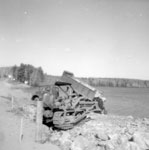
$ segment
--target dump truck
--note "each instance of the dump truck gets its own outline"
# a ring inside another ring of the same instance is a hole
[[[43,102],[43,123],[49,126],[53,125],[55,128],[62,129],[68,129],[72,128],[83,120],[85,119],[88,114],[88,113],[93,112],[103,114],[107,113],[106,112],[104,104],[105,100],[106,100],[102,93],[103,92],[98,91],[96,88],[92,87],[76,78],[73,73],[66,71],[64,71],[62,75],[60,80],[55,82],[54,85],[48,85],[44,87],[40,90],[35,93],[32,97],[32,100],[42,100]]]

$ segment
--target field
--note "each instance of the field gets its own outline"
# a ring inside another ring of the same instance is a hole
[[[145,117],[149,118],[149,112],[148,114],[149,104],[149,88],[116,88],[104,87],[100,87],[99,90],[103,91],[104,95],[107,99],[106,104],[105,104],[108,111],[108,113],[112,114],[121,115],[129,115],[133,116],[137,118],[138,117]]]

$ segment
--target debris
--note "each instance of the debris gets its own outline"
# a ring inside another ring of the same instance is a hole
[[[93,114],[97,116],[92,117],[95,119],[92,119],[87,122],[86,122],[80,126],[75,126],[73,129],[64,131],[54,131],[51,134],[50,142],[52,138],[52,140],[59,144],[60,147],[63,147],[63,149],[70,150],[91,150],[89,149],[98,150],[144,150],[149,149],[149,129],[147,125],[146,124],[142,124],[142,129],[141,131],[139,126],[135,126],[133,125],[137,123],[135,122],[140,122],[141,124],[140,120],[136,119],[137,120],[132,121],[127,117],[105,115],[98,117],[98,114]],[[125,122],[124,126],[119,126],[119,124],[123,124],[121,123]]]

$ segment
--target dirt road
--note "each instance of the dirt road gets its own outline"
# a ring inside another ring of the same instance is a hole
[[[11,96],[14,96],[15,98],[15,103],[17,103],[17,105],[22,105],[25,103],[23,102],[28,103],[29,101],[29,94],[24,92],[18,88],[13,88],[16,86],[11,84],[10,84],[6,81],[1,81],[0,79],[0,150],[42,150],[48,150],[50,149],[59,150],[59,148],[49,143],[40,144],[35,142],[35,123],[32,122],[27,119],[24,118],[23,121],[23,133],[22,142],[20,139],[20,132],[21,118],[23,117],[14,114],[14,113],[11,112]]]

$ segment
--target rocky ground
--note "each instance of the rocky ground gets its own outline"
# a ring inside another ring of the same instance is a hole
[[[90,121],[88,121],[82,125],[78,126],[71,130],[67,131],[56,132],[56,131],[51,132],[51,137],[50,135],[49,141],[55,143],[60,146],[63,150],[148,150],[149,148],[149,119],[143,118],[145,119],[135,119],[131,116],[126,117],[118,116],[116,116],[91,114],[88,116],[89,120]]]
[[[43,125],[42,130],[42,144],[36,143],[35,140],[35,121],[36,108],[31,104],[29,99],[30,97],[29,93],[24,93],[19,86],[16,90],[16,84],[12,89],[12,85],[5,82],[0,82],[1,87],[0,92],[0,114],[1,112],[0,121],[0,150],[8,150],[13,148],[15,150],[26,150],[24,149],[33,150],[31,149],[38,150],[58,149],[67,150],[149,150],[149,119],[145,118],[141,119],[136,119],[131,116],[120,116],[106,115],[102,115],[91,113],[87,116],[87,120],[83,123],[76,126],[73,129],[65,131],[57,131],[47,127]],[[20,123],[22,116],[24,120],[22,140],[20,142]],[[11,95],[15,96],[15,103],[16,105],[12,110],[11,105]]]

